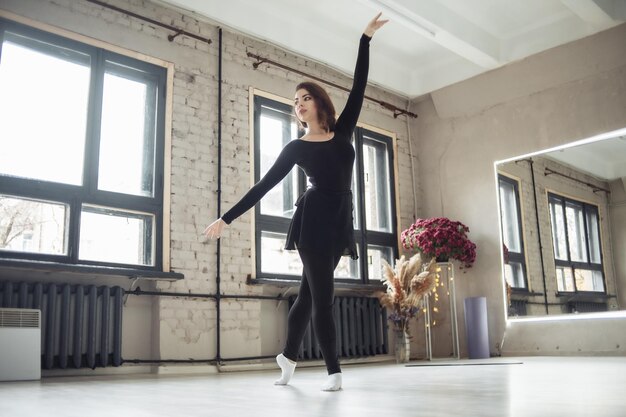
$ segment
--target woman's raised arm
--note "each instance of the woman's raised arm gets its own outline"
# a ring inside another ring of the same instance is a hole
[[[382,14],[382,12],[380,12],[368,23],[363,33],[370,38],[372,38],[375,32],[390,20],[381,20],[380,18]]]

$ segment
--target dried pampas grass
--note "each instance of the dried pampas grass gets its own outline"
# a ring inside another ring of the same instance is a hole
[[[415,315],[424,296],[434,289],[436,281],[436,271],[437,267],[435,258],[430,260],[428,264],[424,265],[420,254],[415,254],[407,261],[404,255],[397,261],[393,269],[387,262],[383,261],[383,275],[384,279],[383,283],[387,288],[386,292],[380,292],[376,294],[383,306],[391,310],[390,319],[403,328],[406,328],[409,319]]]

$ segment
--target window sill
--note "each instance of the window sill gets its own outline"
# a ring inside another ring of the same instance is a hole
[[[513,297],[517,297],[521,299],[538,296],[544,296],[544,293],[542,292],[528,291],[527,289],[517,288],[512,288],[511,296]]]
[[[22,271],[34,271],[48,273],[67,273],[84,274],[106,276],[123,276],[131,278],[136,278],[162,280],[179,280],[184,278],[184,275],[180,273],[116,267],[110,267],[91,265],[74,265],[51,262],[14,259],[0,259],[0,269],[18,269]]]
[[[360,294],[371,294],[378,291],[385,291],[386,288],[381,284],[368,284],[352,283],[339,281],[335,281],[335,291],[340,295],[345,293]],[[249,285],[269,285],[282,288],[291,288],[300,286],[300,280],[293,280],[273,278],[248,278],[247,283]]]
[[[565,302],[605,302],[612,298],[616,298],[616,296],[614,295],[607,294],[603,292],[559,292],[555,295],[560,298],[566,298]]]

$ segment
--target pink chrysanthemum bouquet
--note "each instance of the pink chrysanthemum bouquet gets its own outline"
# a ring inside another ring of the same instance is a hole
[[[423,255],[425,259],[436,258],[439,260],[446,259],[454,259],[462,262],[462,268],[470,268],[476,259],[476,245],[466,236],[470,229],[465,225],[457,221],[452,221],[446,218],[438,217],[439,218],[419,219],[407,229],[401,233],[401,239],[404,249],[417,251]]]

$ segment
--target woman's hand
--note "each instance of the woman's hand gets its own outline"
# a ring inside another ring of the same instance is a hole
[[[220,218],[219,218],[208,226],[204,231],[203,235],[210,240],[214,239],[219,239],[224,228],[227,224]]]
[[[373,37],[374,33],[390,20],[379,20],[379,19],[382,14],[382,12],[381,12],[377,15],[369,22],[364,31],[364,34],[369,37]]]

